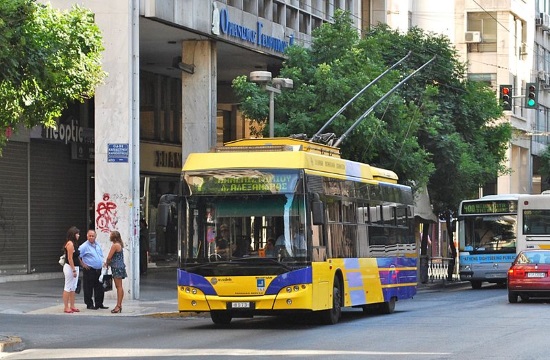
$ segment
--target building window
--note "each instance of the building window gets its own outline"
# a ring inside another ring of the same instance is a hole
[[[496,82],[497,74],[495,73],[470,73],[467,75],[469,80],[472,81],[482,82],[495,89],[497,88],[497,80]]]
[[[181,79],[145,72],[140,73],[140,139],[175,144],[181,144],[182,103]]]
[[[470,51],[483,52],[497,52],[497,29],[496,12],[471,12],[467,14],[467,31],[478,31],[481,35],[481,43],[472,43],[470,47]]]

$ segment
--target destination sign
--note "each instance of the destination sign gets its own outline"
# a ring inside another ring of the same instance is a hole
[[[192,194],[221,194],[244,193],[268,193],[272,194],[283,193],[291,193],[295,192],[299,177],[298,173],[294,173],[270,171],[246,170],[248,171],[220,171],[215,173],[211,172],[207,174],[186,174],[185,177]]]
[[[504,214],[517,213],[517,201],[479,201],[470,203],[466,202],[462,204],[461,215],[485,214]]]

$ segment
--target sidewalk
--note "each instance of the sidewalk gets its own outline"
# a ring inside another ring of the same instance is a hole
[[[62,290],[63,286],[63,273],[51,273],[22,275],[0,276],[0,313],[17,314],[57,314],[67,316],[63,312]],[[128,298],[127,289],[123,303],[123,312],[116,316],[137,316],[157,314],[177,313],[177,283],[175,267],[150,268],[147,275],[141,276],[139,284],[139,300],[133,300]],[[82,292],[76,295],[76,306],[81,311],[70,315],[77,316],[113,316],[110,311],[116,304],[116,295],[115,290],[105,293],[104,305],[110,309],[88,310],[84,304]]]
[[[112,291],[105,293],[104,305],[110,309],[89,310],[84,303],[82,292],[76,295],[76,307],[80,309],[79,313],[65,314],[63,305],[62,294],[64,281],[62,272],[37,274],[0,276],[0,314],[41,314],[71,316],[139,316],[149,315],[153,316],[180,316],[177,307],[177,288],[176,267],[165,267],[149,268],[147,275],[141,276],[139,284],[139,300],[133,300],[126,297],[123,301],[123,313],[113,314],[109,311],[116,305],[116,292]],[[0,334],[0,353],[18,351],[24,349],[24,344],[20,338],[6,334]]]

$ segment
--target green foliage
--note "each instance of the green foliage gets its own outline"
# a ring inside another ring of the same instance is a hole
[[[360,38],[347,13],[336,12],[333,24],[325,24],[314,31],[313,43],[310,50],[295,46],[287,49],[287,57],[279,76],[294,79],[294,88],[285,90],[275,97],[275,136],[286,136],[296,133],[306,133],[310,138],[346,103],[376,77],[411,51],[412,55],[360,96],[324,130],[340,136],[378,100],[407,75],[416,70],[435,56],[435,60],[416,74],[370,113],[341,144],[341,152],[345,158],[393,170],[399,175],[401,182],[420,187],[427,185],[436,213],[456,209],[461,199],[474,197],[480,186],[507,171],[502,165],[511,135],[511,125],[496,121],[503,115],[494,90],[481,83],[468,81],[465,77],[466,69],[448,38],[414,28],[404,35],[383,25],[373,28],[364,38]],[[251,86],[243,76],[232,83],[241,101],[241,110],[248,117],[264,123],[268,116],[268,96],[258,86]]]
[[[93,96],[95,89],[103,80],[106,74],[101,69],[102,38],[99,29],[94,22],[94,15],[89,10],[76,6],[69,11],[57,10],[48,5],[40,5],[31,0],[13,0],[0,3],[0,65],[2,69],[0,76],[0,99],[3,105],[0,109],[0,146],[5,143],[5,132],[8,127],[15,129],[19,123],[29,127],[41,124],[51,127],[55,125],[55,120],[71,102],[82,101]]]

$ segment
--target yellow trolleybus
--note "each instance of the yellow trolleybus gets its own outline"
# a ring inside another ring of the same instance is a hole
[[[411,188],[397,184],[397,176],[394,172],[339,158],[339,149],[326,145],[289,138],[266,138],[233,141],[208,153],[192,153],[183,166],[180,196],[164,195],[159,208],[159,223],[178,221],[180,232],[178,281],[178,307],[180,312],[209,312],[214,323],[227,324],[234,318],[259,315],[314,314],[325,324],[334,324],[340,319],[342,307],[355,307],[387,313],[393,312],[396,300],[412,298],[416,294],[417,278],[417,261],[413,225],[413,199]]]

